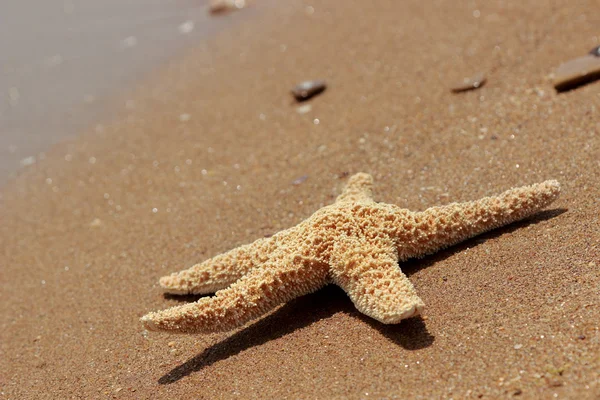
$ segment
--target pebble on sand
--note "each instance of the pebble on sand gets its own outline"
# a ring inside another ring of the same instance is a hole
[[[457,93],[472,90],[479,88],[484,85],[486,81],[486,77],[483,73],[479,73],[471,77],[466,77],[460,82],[451,87],[451,92]]]
[[[326,89],[326,85],[325,81],[321,80],[311,80],[302,82],[293,88],[291,92],[297,101],[299,102],[307,100],[316,95],[322,93]]]
[[[221,14],[237,10],[246,7],[246,0],[212,0],[209,6],[209,10],[211,14]]]
[[[308,179],[308,175],[304,175],[296,179],[291,183],[294,185],[299,185],[301,184]]]
[[[569,90],[596,80],[600,78],[600,57],[592,53],[598,49],[595,48],[590,54],[570,60],[560,65],[555,72],[554,81],[554,87],[559,92]]]

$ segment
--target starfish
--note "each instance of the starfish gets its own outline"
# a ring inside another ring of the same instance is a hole
[[[413,212],[395,205],[375,202],[372,196],[373,177],[365,173],[358,173],[350,178],[345,188],[333,204],[322,208],[296,226],[226,252],[183,271],[160,278],[160,284],[165,292],[175,294],[216,294],[211,297],[204,297],[195,302],[144,315],[141,320],[146,329],[186,333],[199,333],[231,330],[265,314],[279,305],[292,299],[315,291],[330,283],[340,286],[348,295],[359,311],[385,324],[394,324],[421,313],[425,307],[408,278],[401,271],[399,263],[411,258],[424,256],[490,230],[522,219],[534,214],[557,198],[560,191],[559,182],[552,180],[507,191],[495,197],[486,197],[476,201],[433,207],[421,212]]]

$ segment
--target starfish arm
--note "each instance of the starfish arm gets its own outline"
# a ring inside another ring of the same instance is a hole
[[[280,304],[300,296],[317,290],[326,284],[328,270],[327,266],[321,263],[316,263],[301,257],[287,257],[279,262],[268,262],[260,268],[256,268],[227,288],[216,292],[215,296],[202,298],[196,302],[145,315],[141,320],[145,327],[149,330],[159,330],[180,333],[204,333],[230,330],[240,326],[268,312]]]
[[[401,259],[428,254],[488,231],[523,219],[536,213],[556,199],[560,192],[560,184],[556,181],[550,180],[540,183],[523,187],[511,189],[497,196],[484,198],[476,201],[461,203],[454,203],[444,206],[430,208],[422,212],[412,214],[414,221],[414,228],[412,232],[405,232],[401,235],[410,234],[409,246],[404,246],[410,250],[405,253]]]
[[[272,241],[269,237],[269,239],[260,239],[250,244],[244,245],[209,259],[190,268],[161,278],[159,282],[165,292],[173,294],[204,294],[213,293],[226,287],[239,279],[250,270],[262,262],[261,255],[268,255],[268,251]]]
[[[372,191],[373,179],[371,175],[366,173],[357,173],[350,178],[346,186],[343,190],[341,194],[337,197],[336,202],[372,202]]]
[[[334,283],[341,287],[349,296],[356,307],[360,312],[386,324],[393,324],[398,323],[402,320],[420,314],[424,308],[424,304],[417,294],[414,287],[398,266],[398,255],[391,240],[374,239],[370,240],[363,240],[356,238],[348,238],[338,242],[335,246],[332,256],[331,265],[331,277]]]

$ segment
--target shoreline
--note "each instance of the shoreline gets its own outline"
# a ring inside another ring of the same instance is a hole
[[[5,6],[4,14],[13,17],[2,26],[5,39],[26,24],[32,28],[19,36],[17,45],[13,39],[0,43],[5,49],[1,62],[0,107],[3,134],[0,140],[0,185],[4,186],[20,169],[33,163],[55,144],[75,139],[82,132],[94,130],[94,125],[113,119],[127,102],[129,93],[171,62],[224,29],[245,19],[242,14],[232,18],[210,18],[207,1],[183,4],[174,1],[134,2],[125,5],[121,2],[105,3],[101,9],[89,1],[75,5],[67,2],[63,6],[54,4],[39,5],[35,15],[30,15],[29,9],[16,4]]]

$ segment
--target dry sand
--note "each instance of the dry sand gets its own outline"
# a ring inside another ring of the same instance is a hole
[[[460,3],[444,0],[429,4],[422,1],[292,1],[275,6],[199,45],[196,49],[141,85],[133,95],[135,105],[101,131],[52,148],[43,161],[23,170],[3,191],[0,212],[1,270],[0,399],[133,398],[543,398],[600,399],[600,185],[599,82],[557,96],[547,75],[562,61],[584,54],[598,43],[599,14],[594,1]],[[359,314],[341,290],[331,287],[288,303],[265,318],[233,333],[190,336],[145,333],[138,320],[141,315],[191,298],[163,297],[157,286],[158,278],[231,248],[294,225],[334,199],[348,174],[361,171],[374,174],[377,199],[415,209],[497,193],[508,188],[554,178],[562,182],[563,194],[547,213],[426,258],[402,265],[427,306],[424,316],[387,327]],[[308,102],[313,109],[299,115],[288,90],[305,79],[327,79],[328,90]],[[448,90],[453,83],[482,71],[488,79],[484,88],[456,95]]]

